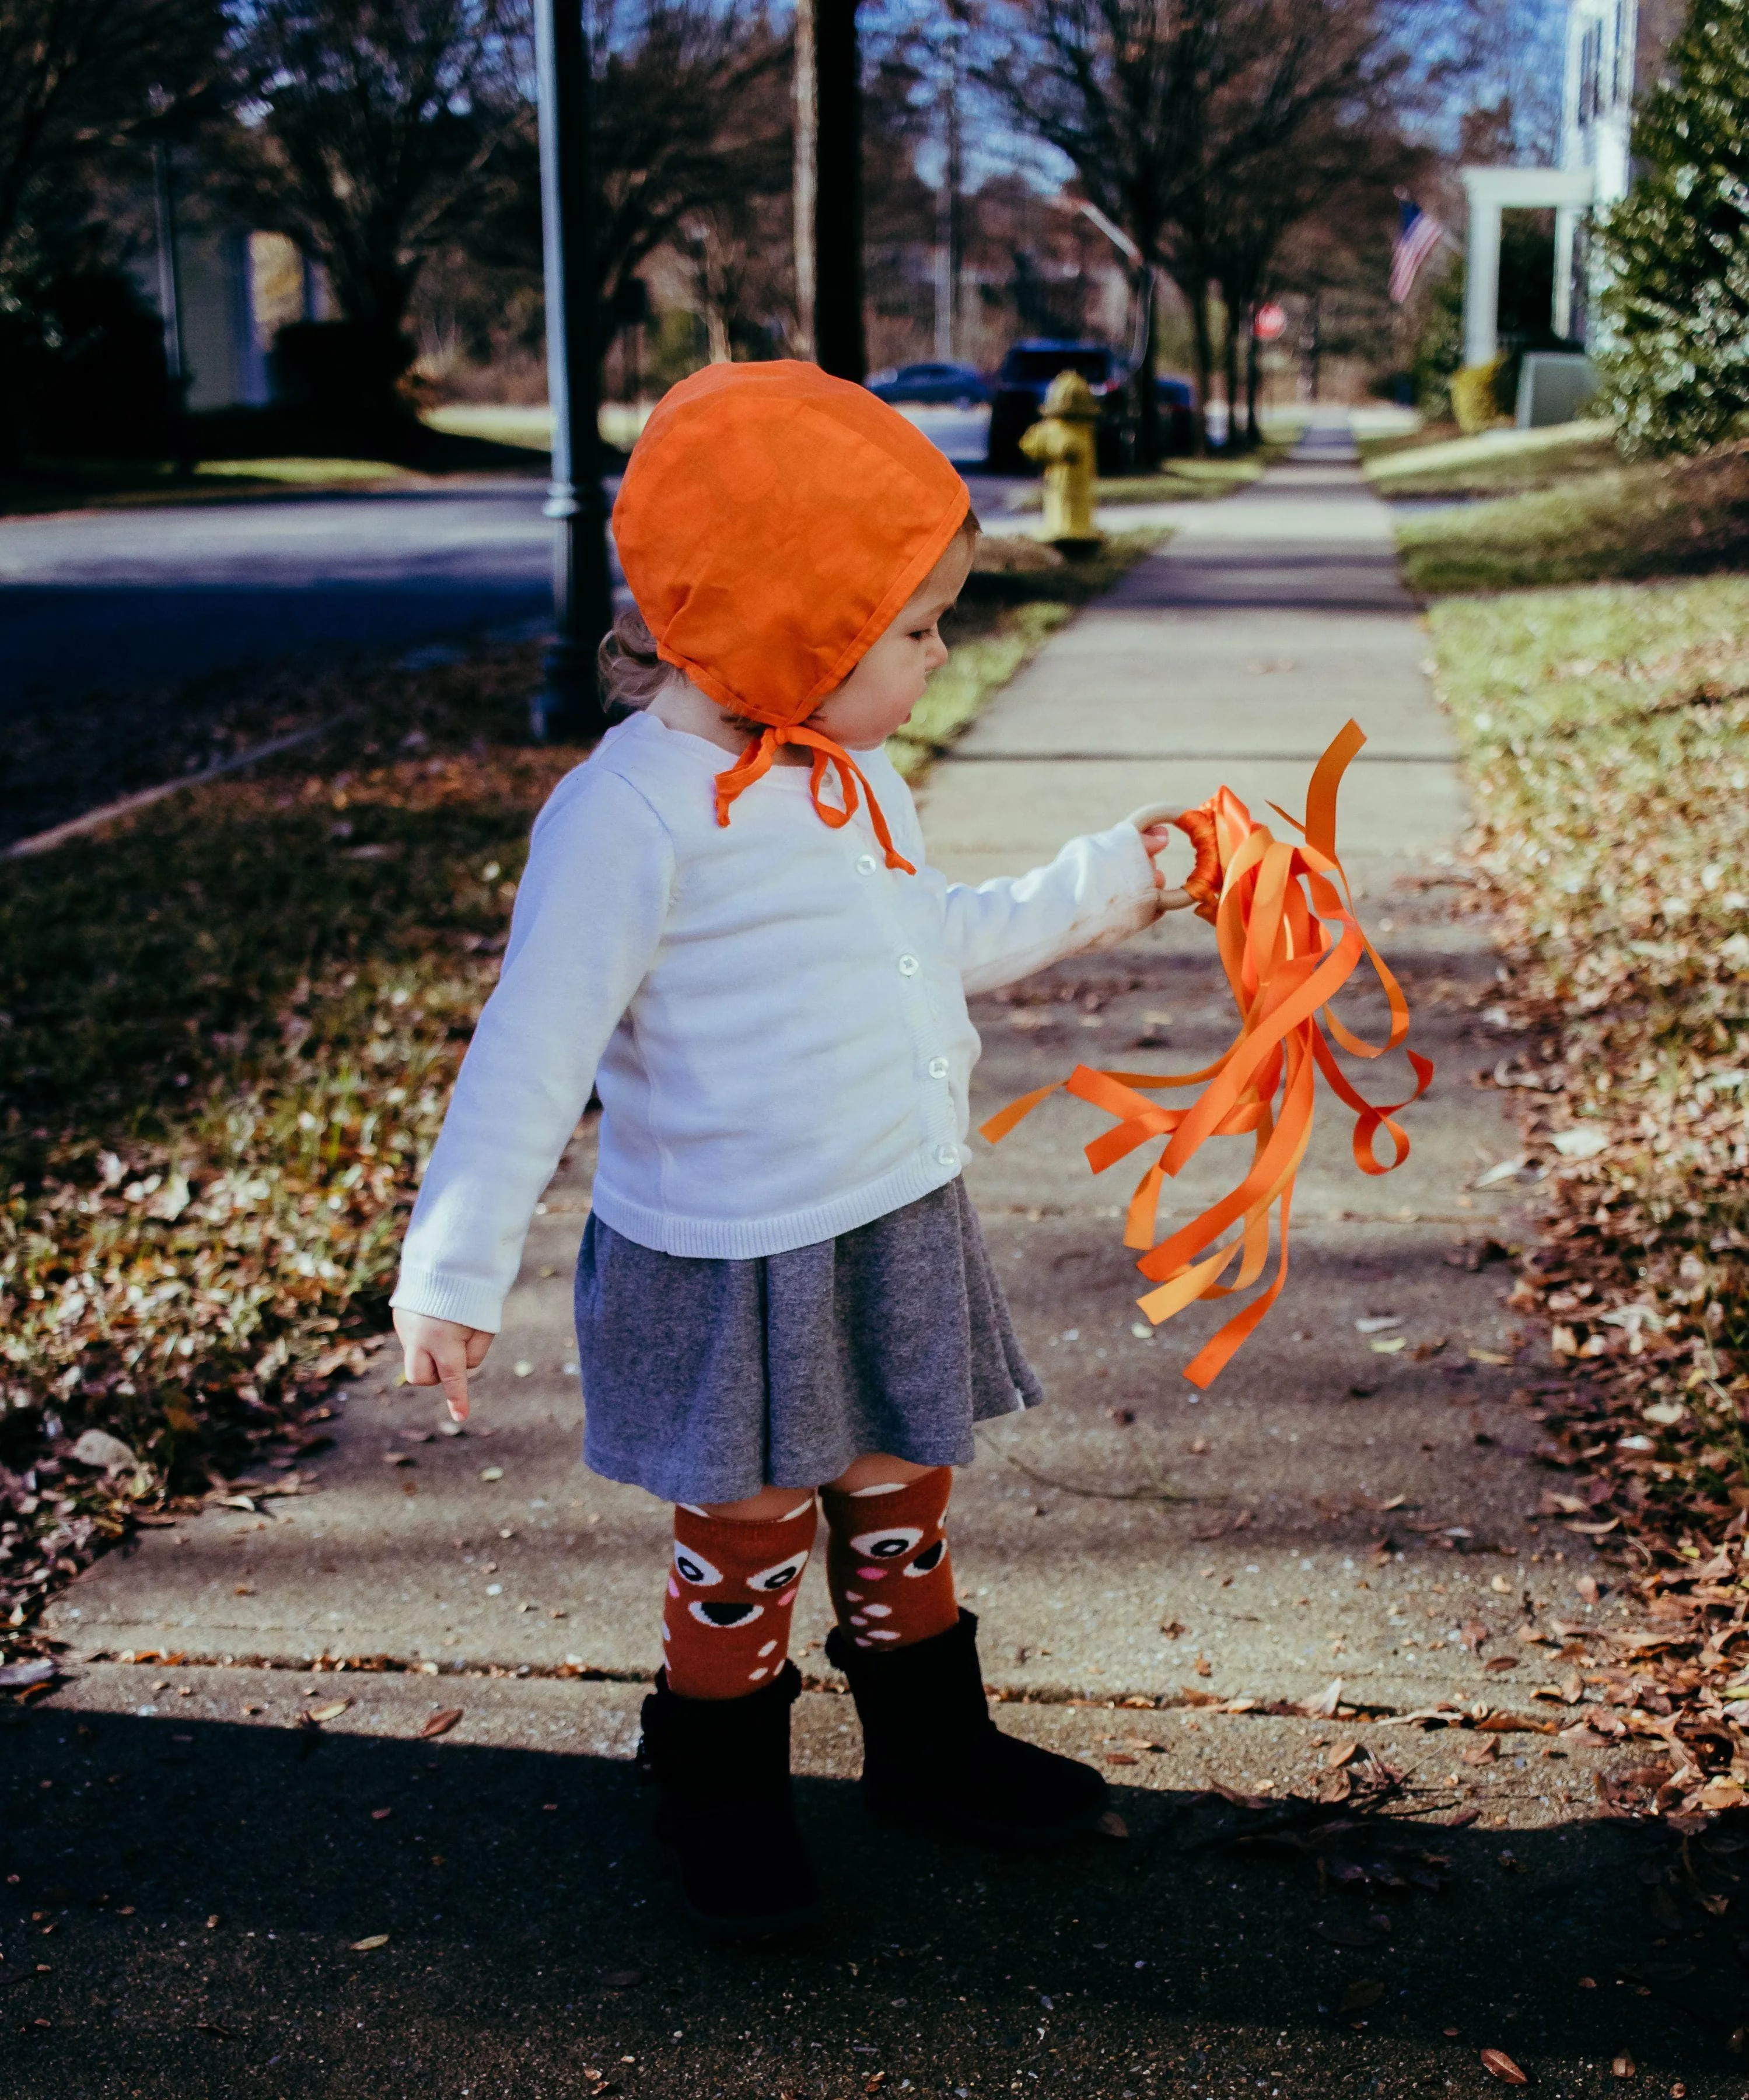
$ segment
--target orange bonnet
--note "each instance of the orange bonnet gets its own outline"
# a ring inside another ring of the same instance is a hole
[[[969,507],[960,474],[916,428],[865,389],[797,361],[710,365],[674,387],[655,408],[629,462],[612,516],[617,551],[628,585],[656,642],[658,654],[730,712],[766,726],[717,783],[717,819],[726,825],[733,800],[766,771],[784,743],[812,749],[812,800],[821,818],[835,828],[850,821],[862,793],[890,866],[915,871],[896,851],[868,785],[848,751],[804,723],[891,623],[954,538]],[[838,774],[840,804],[823,798],[828,768]]]

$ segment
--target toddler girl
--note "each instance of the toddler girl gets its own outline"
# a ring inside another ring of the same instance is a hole
[[[763,1933],[800,1921],[819,1895],[789,1802],[788,1723],[800,1678],[786,1654],[792,1608],[824,1502],[835,1630],[827,1654],[849,1679],[864,1735],[863,1797],[877,1815],[1009,1846],[1051,1844],[1091,1825],[1106,1797],[1093,1769],[1000,1734],[987,1713],[972,1615],[958,1606],[943,1525],[954,1467],[974,1458],[973,1424],[1039,1401],[963,1185],[969,1074],[980,1049],[965,998],[1141,929],[1168,902],[1152,860],[1168,834],[1133,820],[1070,843],[1046,869],[968,889],[930,870],[910,795],[881,751],[947,654],[938,629],[969,574],[977,529],[960,476],[912,426],[865,390],[794,362],[708,368],[664,399],[634,452],[613,515],[620,557],[639,614],[622,615],[603,652],[611,684],[634,711],[557,788],[537,822],[499,984],[483,1012],[414,1211],[393,1304],[412,1383],[442,1385],[457,1417],[498,1325],[532,1209],[592,1092],[603,1101],[599,1159],[575,1291],[590,1466],[674,1502],[675,1543],[642,1753],[692,1915],[718,1932]]]

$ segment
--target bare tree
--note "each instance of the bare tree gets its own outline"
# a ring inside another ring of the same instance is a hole
[[[289,232],[322,258],[341,315],[352,326],[359,412],[364,419],[390,420],[400,408],[396,389],[414,354],[404,324],[418,271],[482,201],[492,164],[523,117],[526,103],[519,85],[526,28],[523,0],[249,0],[240,20],[236,52],[245,121],[233,138],[234,161],[256,222]]]
[[[610,310],[625,307],[638,269],[660,248],[670,245],[695,261],[718,289],[760,274],[733,258],[736,240],[754,238],[763,203],[787,190],[790,178],[788,39],[774,34],[762,15],[703,0],[597,0],[590,23],[595,90],[591,149],[599,199],[594,244],[599,297]],[[469,252],[492,267],[539,279],[541,249],[538,142],[532,107],[523,108],[496,163],[489,195],[466,230]]]
[[[224,20],[222,0],[0,0],[0,283],[30,271],[40,255],[45,219],[64,217],[69,187],[78,192],[95,161],[143,133],[189,117],[208,103],[223,77]]]
[[[982,82],[1006,104],[1016,123],[1059,151],[1072,163],[1086,196],[1129,235],[1149,267],[1164,267],[1181,283],[1180,225],[1193,205],[1208,157],[1208,126],[1214,100],[1245,63],[1245,54],[1224,32],[1227,0],[1012,0],[1005,15],[1004,47],[978,68]],[[1158,408],[1151,380],[1156,345],[1151,321],[1143,358],[1138,420],[1139,447],[1144,464],[1154,466],[1161,455]]]
[[[1199,283],[1218,282],[1226,315],[1222,372],[1229,407],[1226,448],[1235,451],[1256,442],[1256,359],[1251,316],[1272,291],[1284,240],[1343,199],[1345,210],[1389,214],[1393,188],[1408,176],[1418,157],[1400,137],[1390,99],[1405,60],[1381,34],[1378,14],[1367,0],[1269,0],[1258,60],[1228,91],[1213,129],[1223,144],[1229,174],[1204,187],[1181,226],[1182,250]]]
[[[1004,96],[1016,121],[1069,157],[1088,196],[1129,233],[1149,264],[1166,269],[1183,291],[1190,310],[1199,388],[1206,404],[1215,361],[1209,301],[1217,282],[1226,308],[1230,385],[1236,390],[1236,320],[1256,296],[1279,236],[1348,175],[1404,62],[1382,0],[1009,0],[1010,49],[983,77]],[[1144,359],[1139,434],[1144,463],[1157,464],[1159,433],[1151,378],[1155,350],[1151,333]]]

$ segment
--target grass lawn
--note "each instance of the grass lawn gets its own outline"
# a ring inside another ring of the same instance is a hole
[[[1582,1520],[1634,1551],[1624,1565],[1664,1639],[1636,1667],[1635,1702],[1696,1727],[1716,1727],[1742,1665],[1718,1605],[1742,1595],[1719,1583],[1749,1574],[1734,1535],[1749,1498],[1749,576],[1734,574],[1449,599],[1429,612],[1438,687],[1466,749],[1477,814],[1472,861],[1504,925],[1501,1014],[1531,1029],[1531,1049],[1494,1074],[1520,1105],[1526,1158],[1544,1174],[1542,1241],[1523,1261],[1512,1303],[1543,1316],[1554,1352],[1573,1377],[1543,1404],[1540,1454],[1557,1467],[1541,1513]],[[1716,1809],[1742,1801],[1742,1791],[1688,1769],[1659,1804]]]
[[[1498,499],[1400,518],[1396,529],[1406,573],[1411,587],[1429,597],[1588,582],[1713,572],[1749,565],[1749,444],[1737,443],[1693,459],[1587,467],[1551,486]]]
[[[1445,426],[1410,439],[1362,446],[1368,479],[1381,496],[1503,495],[1553,486],[1583,474],[1595,472],[1620,464],[1611,426],[1590,420],[1532,430],[1502,430],[1465,436]]]
[[[551,443],[552,414],[546,405],[519,406],[451,403],[425,411],[422,419],[429,427],[441,433],[519,447],[545,454]],[[601,435],[607,443],[628,452],[640,435],[652,404],[608,404],[602,405],[598,420]]]
[[[190,476],[181,476],[170,462],[87,460],[43,461],[23,476],[0,480],[0,517],[41,515],[77,510],[206,504],[228,496],[258,496],[395,485],[435,486],[434,478],[386,461],[313,456],[199,461]]]
[[[1478,813],[1477,864],[1506,913],[1516,997],[1542,1025],[1552,1058],[1530,1100],[1539,1149],[1555,1170],[1555,1216],[1563,1268],[1583,1256],[1584,1289],[1552,1295],[1557,1350],[1608,1368],[1642,1366],[1643,1398],[1681,1407],[1650,1418],[1658,1447],[1719,1493],[1745,1480],[1734,1401],[1749,1399],[1749,577],[1737,576],[1451,602],[1429,615],[1440,690],[1469,752]],[[1613,1323],[1607,1317],[1632,1304],[1644,1317]]]
[[[323,1390],[381,1335],[405,1214],[479,1009],[494,981],[533,814],[581,751],[531,748],[522,740],[540,652],[532,644],[422,672],[354,673],[307,682],[303,714],[343,719],[323,743],[236,777],[188,789],[99,836],[0,867],[0,1656],[30,1641],[34,1605],[146,1506],[206,1490],[210,1474],[294,1456],[321,1433]],[[958,644],[896,756],[915,775],[1050,631],[1162,536],[1121,537],[1094,562],[1071,566],[1030,541],[988,543],[967,593]],[[71,1439],[91,1426],[120,1436],[140,1462],[110,1481],[67,1461]]]
[[[1096,503],[1112,506],[1208,500],[1228,495],[1254,482],[1290,448],[1293,439],[1269,443],[1246,458],[1181,459],[1166,462],[1157,474],[1101,478],[1096,483]],[[1032,511],[1042,509],[1043,488],[1036,487],[1020,490],[1009,500],[1011,511]]]

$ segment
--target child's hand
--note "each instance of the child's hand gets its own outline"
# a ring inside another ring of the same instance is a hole
[[[1133,812],[1127,820],[1137,826],[1151,859],[1155,862],[1153,874],[1156,889],[1162,893],[1157,901],[1160,912],[1189,907],[1195,901],[1186,889],[1168,888],[1164,871],[1158,864],[1158,858],[1180,835],[1170,820],[1177,813],[1164,805],[1154,805]]]
[[[396,1309],[393,1323],[404,1347],[406,1382],[417,1386],[442,1385],[451,1418],[460,1423],[470,1414],[466,1374],[481,1365],[494,1339],[492,1333],[417,1312]]]

